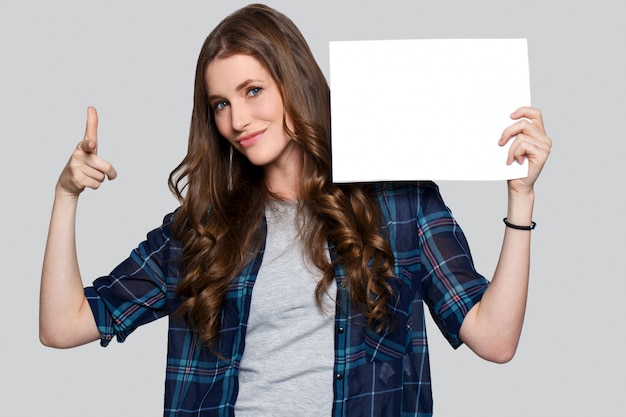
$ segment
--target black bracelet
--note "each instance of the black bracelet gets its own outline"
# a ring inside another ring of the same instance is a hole
[[[536,223],[532,220],[530,226],[521,226],[513,224],[508,221],[506,217],[502,219],[504,220],[503,221],[507,227],[512,228],[518,230],[532,230],[536,227]]]

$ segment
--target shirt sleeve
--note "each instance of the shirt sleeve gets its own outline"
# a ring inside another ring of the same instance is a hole
[[[421,286],[424,299],[430,310],[434,320],[450,344],[457,349],[462,343],[458,334],[464,318],[469,311],[482,297],[488,285],[489,281],[476,271],[468,243],[462,230],[443,201],[438,188],[434,183],[428,183],[419,194],[418,215],[418,232],[421,245],[422,279]]]
[[[132,251],[129,257],[115,268],[109,275],[98,278],[93,282],[93,286],[85,288],[85,294],[92,310],[99,330],[101,334],[101,345],[106,347],[115,336],[120,343],[139,326],[167,315],[167,287],[166,282],[167,264],[171,255],[172,242],[170,224],[173,214],[168,214],[164,219],[162,226],[148,233],[147,238]]]

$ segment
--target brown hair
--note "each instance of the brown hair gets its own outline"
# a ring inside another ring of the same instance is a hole
[[[387,306],[394,294],[388,281],[393,277],[393,255],[388,243],[381,233],[379,206],[369,186],[356,184],[343,186],[334,185],[330,178],[330,92],[326,81],[301,33],[290,19],[275,10],[261,4],[253,4],[243,8],[226,17],[209,35],[202,46],[196,67],[194,100],[187,155],[169,176],[169,187],[182,203],[174,219],[174,233],[183,245],[184,277],[175,291],[184,301],[178,312],[188,314],[189,322],[198,330],[210,348],[214,345],[220,330],[220,317],[229,283],[252,260],[249,254],[257,252],[262,241],[261,228],[267,199],[278,197],[269,192],[264,180],[263,169],[253,165],[238,152],[233,152],[230,143],[218,132],[208,100],[205,72],[212,59],[238,54],[247,54],[258,60],[278,84],[285,108],[283,123],[286,132],[302,150],[301,209],[306,207],[307,219],[301,233],[310,259],[324,274],[316,289],[318,304],[334,277],[334,264],[341,261],[346,273],[345,284],[351,304],[364,313],[368,325],[380,332],[391,323],[391,312]],[[329,262],[326,245],[329,241],[334,245],[339,259]],[[292,120],[293,132],[287,127],[286,114]]]

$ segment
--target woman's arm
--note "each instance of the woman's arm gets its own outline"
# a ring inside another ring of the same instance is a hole
[[[85,297],[76,252],[75,229],[76,211],[79,195],[86,187],[97,189],[105,178],[114,179],[117,175],[115,169],[107,162],[97,156],[97,132],[98,120],[96,110],[89,106],[84,140],[79,143],[62,172],[56,185],[55,194],[43,264],[40,289],[39,335],[41,342],[47,346],[62,348],[72,347],[96,340],[100,337],[93,315]]]
[[[506,228],[499,260],[491,284],[483,296],[482,300],[469,311],[461,326],[460,337],[476,354],[488,360],[500,363],[507,362],[514,356],[520,336],[525,312],[529,275],[531,231]],[[511,116],[516,122],[505,130],[499,143],[503,145],[513,138],[507,163],[520,162],[528,158],[529,172],[526,178],[508,180],[508,203],[507,218],[510,223],[522,226],[531,225],[534,200],[534,185],[549,155],[552,142],[545,132],[541,112],[532,107],[522,107],[514,112]]]

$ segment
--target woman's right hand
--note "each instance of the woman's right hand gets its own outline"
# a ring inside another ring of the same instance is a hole
[[[97,156],[98,144],[97,134],[98,120],[96,109],[93,107],[88,107],[87,120],[84,138],[77,146],[63,170],[59,178],[57,185],[57,191],[76,198],[86,188],[97,189],[106,178],[112,180],[116,178],[117,172],[111,164]]]

